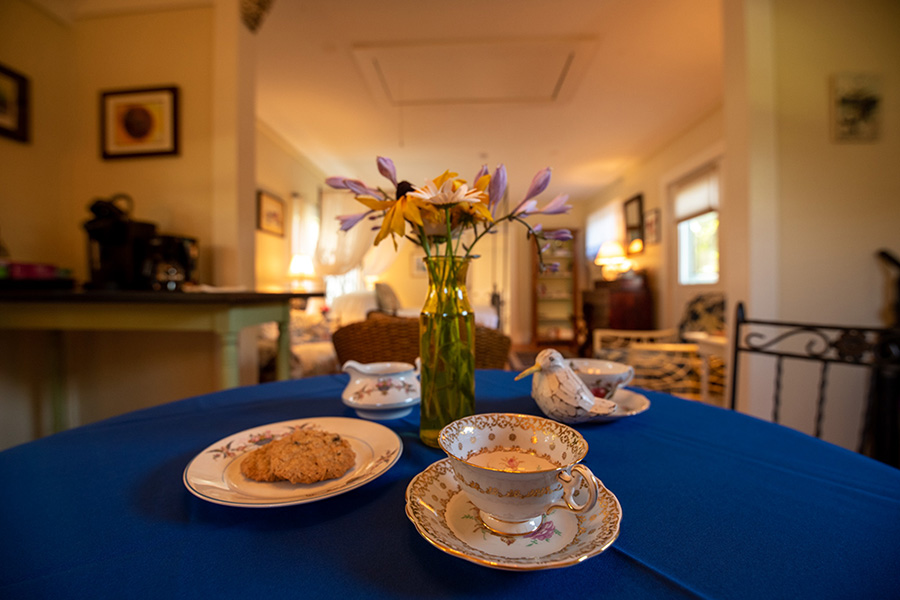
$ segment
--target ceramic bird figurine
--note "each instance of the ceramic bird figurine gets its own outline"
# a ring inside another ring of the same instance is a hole
[[[535,364],[518,375],[515,379],[518,380],[533,373],[532,395],[542,412],[548,417],[569,424],[586,422],[596,417],[610,414],[617,407],[614,402],[595,397],[587,386],[565,362],[562,355],[555,349],[545,349],[537,355]]]

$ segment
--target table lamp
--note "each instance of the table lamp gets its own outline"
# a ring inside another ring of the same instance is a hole
[[[289,267],[289,276],[291,280],[291,288],[295,290],[308,292],[312,290],[317,279],[311,256],[303,254],[295,254],[292,258]]]
[[[620,242],[613,240],[609,240],[602,243],[594,262],[597,265],[602,267],[602,275],[605,280],[610,281],[614,280],[631,268],[632,264],[626,257],[624,248]]]

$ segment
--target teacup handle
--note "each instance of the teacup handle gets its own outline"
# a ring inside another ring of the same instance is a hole
[[[633,366],[629,366],[629,368],[623,381],[621,381],[619,385],[624,386],[628,385],[632,380],[635,374]]]
[[[596,478],[588,467],[580,463],[571,467],[570,471],[576,472],[587,483],[588,498],[583,504],[579,505],[574,503],[574,493],[578,488],[579,480],[571,473],[567,471],[561,471],[556,477],[561,481],[564,490],[562,500],[563,501],[552,504],[548,509],[559,508],[564,508],[577,513],[584,512],[592,509],[598,500],[599,488],[603,484]]]

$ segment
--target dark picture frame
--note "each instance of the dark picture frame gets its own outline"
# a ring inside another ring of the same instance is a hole
[[[831,76],[831,128],[833,141],[841,143],[858,143],[875,142],[880,138],[883,107],[882,77],[871,73],[841,73]]]
[[[625,202],[623,206],[624,210],[625,226],[625,243],[627,255],[643,253],[644,233],[643,199],[642,194],[638,194]],[[631,251],[632,243],[637,239],[641,240],[640,250],[636,251]]]
[[[270,193],[260,189],[257,193],[257,229],[280,237],[284,237],[285,227],[285,204],[282,199]]]
[[[111,90],[101,92],[100,105],[100,128],[102,158],[108,160],[142,157],[178,155],[180,151],[179,142],[179,88],[174,86]]]
[[[30,109],[31,99],[30,80],[22,74],[0,63],[0,135],[27,144],[30,140]]]

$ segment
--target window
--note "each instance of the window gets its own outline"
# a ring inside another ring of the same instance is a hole
[[[674,198],[674,212],[677,228],[678,282],[683,285],[714,284],[719,280],[718,212],[719,200],[719,170],[717,164],[709,165],[677,182],[671,187]]]

